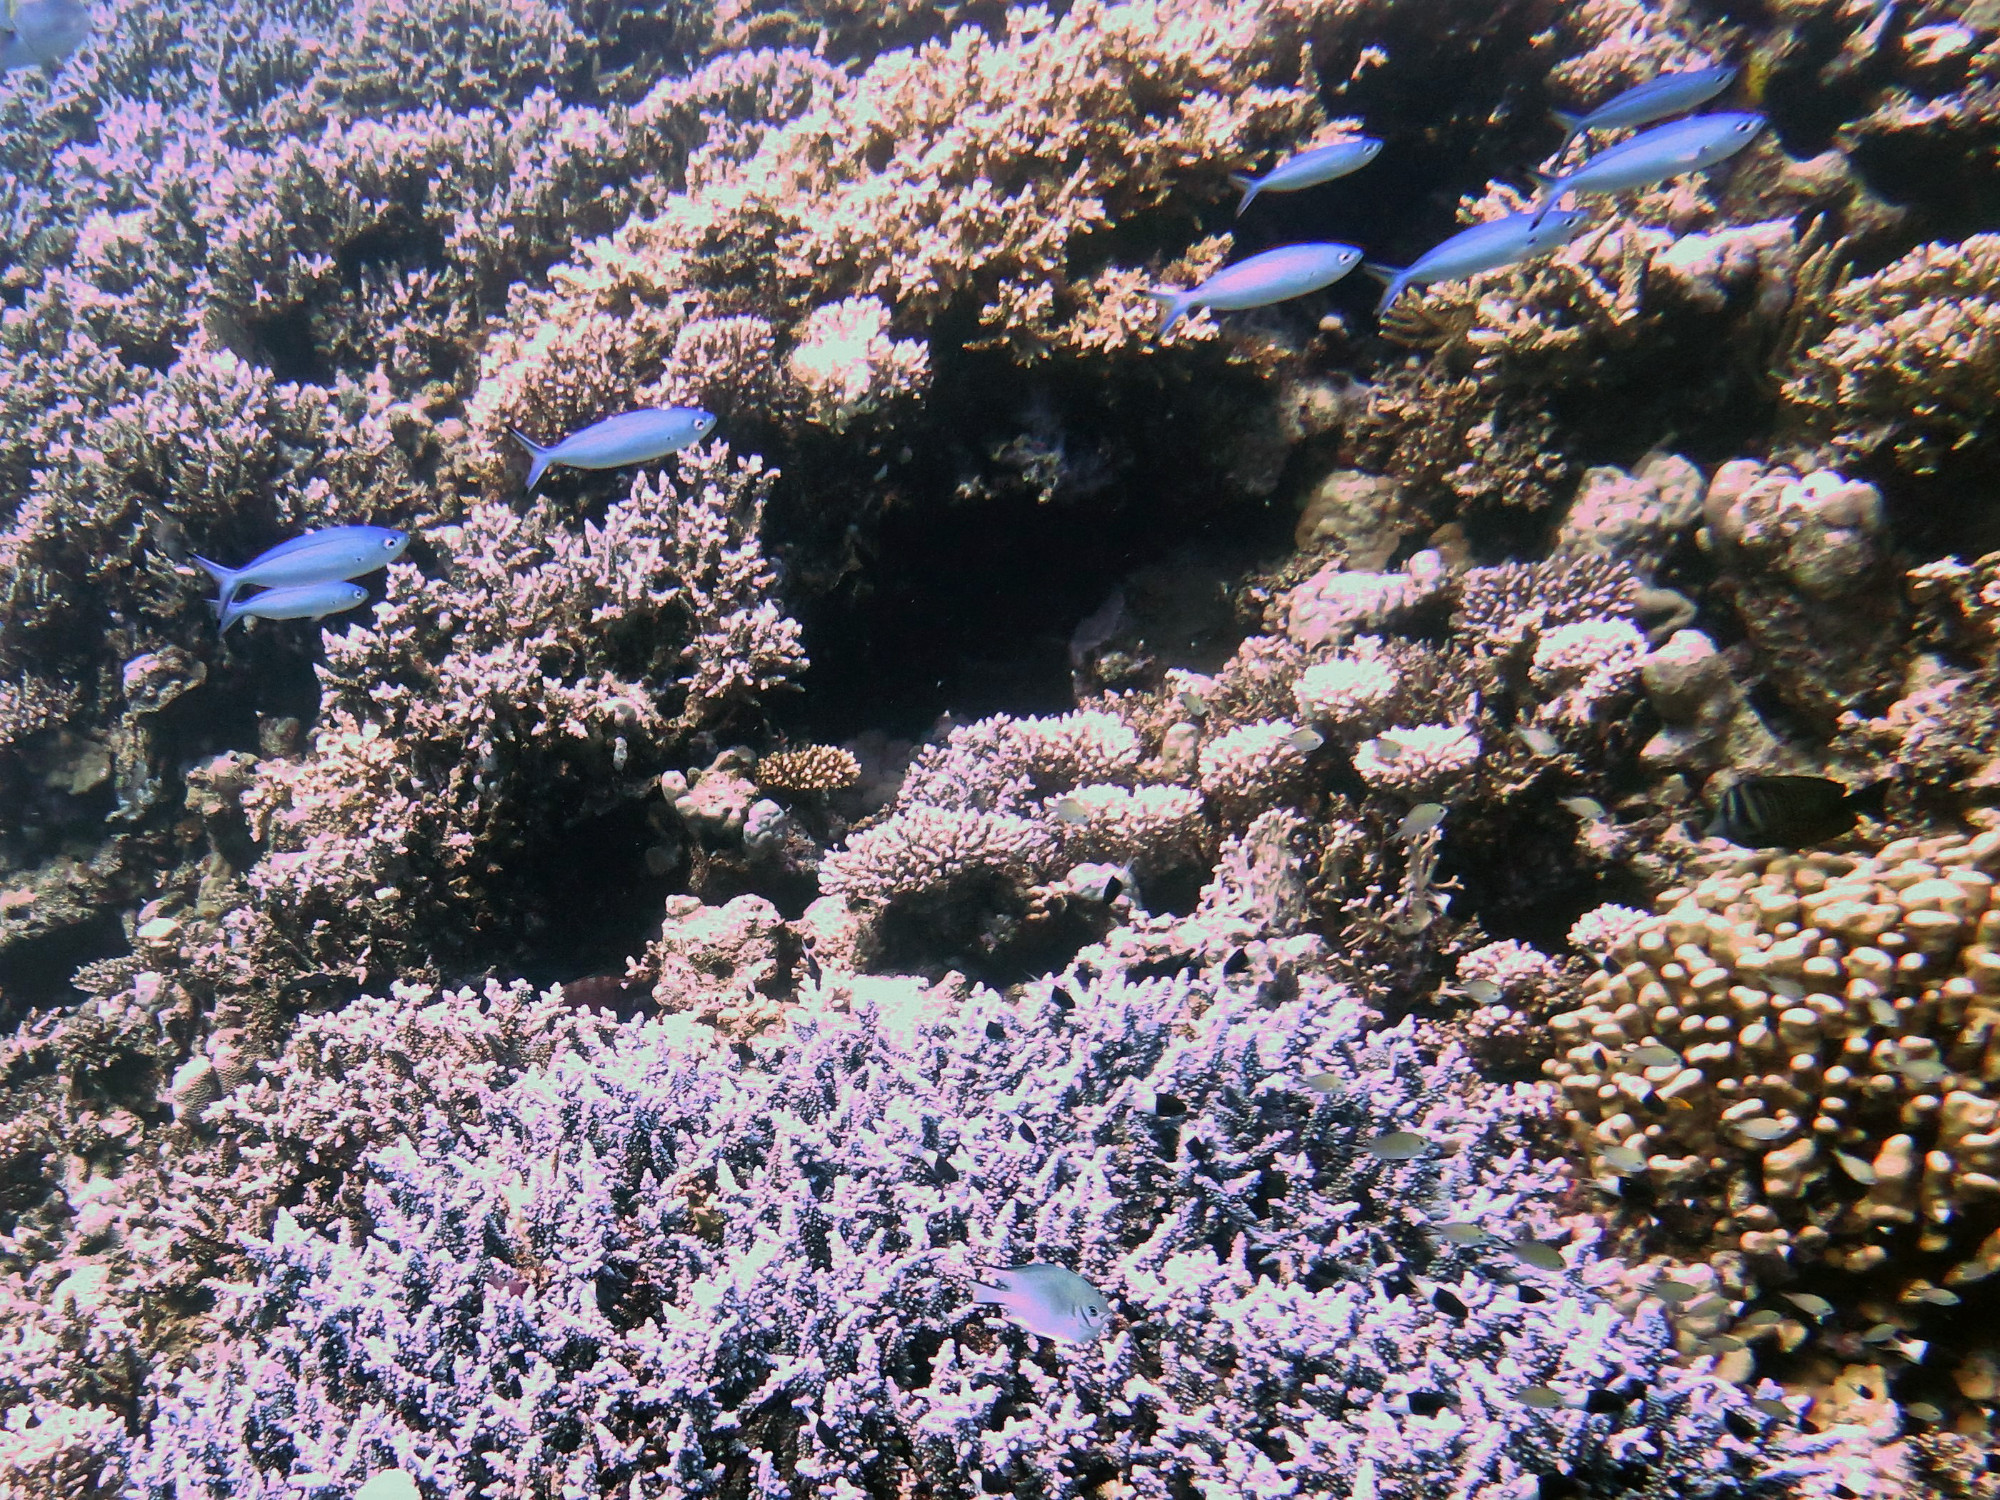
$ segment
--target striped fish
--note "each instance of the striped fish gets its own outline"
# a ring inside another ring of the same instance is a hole
[[[1854,797],[1843,784],[1825,777],[1805,775],[1746,776],[1722,793],[1705,834],[1747,847],[1801,847],[1831,840],[1853,828],[1859,816],[1853,804]]]

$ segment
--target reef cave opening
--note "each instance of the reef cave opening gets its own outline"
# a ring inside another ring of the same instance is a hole
[[[1083,379],[1030,375],[996,355],[962,351],[940,359],[934,403],[940,412],[936,440],[906,451],[880,495],[837,541],[824,530],[807,546],[847,548],[846,568],[827,588],[790,590],[812,664],[798,696],[777,706],[778,723],[796,739],[835,742],[869,730],[920,738],[947,712],[965,720],[999,712],[1023,715],[1068,712],[1074,705],[1069,644],[1075,629],[1136,571],[1196,555],[1223,572],[1240,572],[1288,551],[1296,517],[1284,477],[1262,487],[1231,483],[1217,427],[1173,420],[1189,404],[1175,386],[1204,377],[1183,368],[1149,383],[1102,391]],[[777,503],[779,540],[800,535],[802,504],[797,498]],[[1246,422],[1256,397],[1217,362],[1207,373],[1220,386],[1242,385]]]

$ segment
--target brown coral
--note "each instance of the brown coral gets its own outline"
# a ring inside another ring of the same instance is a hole
[[[1643,1176],[1663,1195],[1699,1199],[1713,1216],[1712,1245],[1796,1261],[1821,1260],[1856,1272],[1887,1265],[1959,1285],[2000,1273],[2000,906],[1993,903],[2000,834],[1900,840],[1865,858],[1765,853],[1734,858],[1693,886],[1663,893],[1655,916],[1625,928],[1606,956],[1613,968],[1586,981],[1587,1002],[1553,1021],[1568,1050],[1548,1068],[1561,1085],[1572,1133],[1602,1181]]]
[[[755,772],[758,785],[764,790],[790,794],[820,794],[852,788],[861,781],[861,765],[852,752],[836,746],[810,745],[799,749],[777,752],[759,759]]]

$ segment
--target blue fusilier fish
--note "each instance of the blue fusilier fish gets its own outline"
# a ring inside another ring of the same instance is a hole
[[[532,457],[526,488],[531,493],[548,466],[557,465],[593,470],[612,469],[645,462],[670,454],[703,438],[716,426],[716,416],[693,406],[642,409],[601,420],[550,446],[539,445],[518,430],[512,433]]]
[[[1548,214],[1538,223],[1532,213],[1517,213],[1463,230],[1430,250],[1405,269],[1369,264],[1368,271],[1388,283],[1376,309],[1378,316],[1385,313],[1407,287],[1458,279],[1536,258],[1562,247],[1582,232],[1590,217],[1581,210],[1564,210]]]
[[[1600,130],[1634,128],[1688,112],[1713,99],[1731,85],[1739,70],[1733,66],[1719,66],[1663,74],[1625,91],[1583,115],[1555,111],[1553,116],[1567,128],[1564,148],[1579,134]]]
[[[1362,252],[1353,246],[1332,242],[1312,242],[1270,250],[1221,269],[1196,288],[1186,290],[1158,289],[1146,293],[1163,303],[1163,315],[1155,336],[1162,337],[1189,309],[1201,307],[1229,311],[1261,307],[1319,290],[1341,279],[1361,263]]]
[[[974,1282],[974,1303],[995,1305],[1027,1330],[1054,1340],[1073,1343],[1092,1343],[1101,1337],[1109,1323],[1110,1310],[1107,1298],[1087,1281],[1063,1267],[1043,1262],[1015,1268],[984,1271],[993,1284]]]
[[[92,29],[89,8],[75,0],[18,0],[9,14],[0,14],[0,73],[38,66],[53,68],[80,47]]]
[[[1764,116],[1743,111],[1705,114],[1658,126],[1593,156],[1569,172],[1545,183],[1533,213],[1538,220],[1566,193],[1608,194],[1636,189],[1715,166],[1748,146],[1767,123]]]
[[[1260,191],[1287,192],[1300,190],[1352,173],[1374,159],[1382,149],[1381,140],[1366,136],[1355,136],[1302,152],[1280,163],[1260,178],[1230,173],[1229,181],[1244,192],[1236,212],[1240,216]]]
[[[238,590],[247,587],[275,588],[351,579],[381,568],[401,555],[409,542],[405,532],[361,524],[319,529],[281,543],[256,557],[242,568],[232,569],[196,555],[193,560],[211,575],[220,590],[215,604],[219,612],[227,609]]]
[[[367,590],[351,582],[334,580],[270,589],[231,603],[221,611],[219,631],[224,634],[241,618],[314,620],[355,608],[368,600]]]

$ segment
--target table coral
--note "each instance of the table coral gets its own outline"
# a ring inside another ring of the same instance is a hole
[[[1606,1182],[1630,1174],[1705,1205],[1711,1244],[1801,1266],[1814,1261],[1964,1285],[2000,1271],[2000,1101],[1994,1097],[1999,1020],[1993,951],[2000,910],[1989,910],[2000,834],[1903,840],[1862,857],[1761,853],[1734,858],[1692,886],[1664,892],[1652,917],[1608,926],[1607,970],[1587,981],[1587,1003],[1553,1021],[1568,1050],[1549,1069],[1562,1085],[1574,1138]]]

